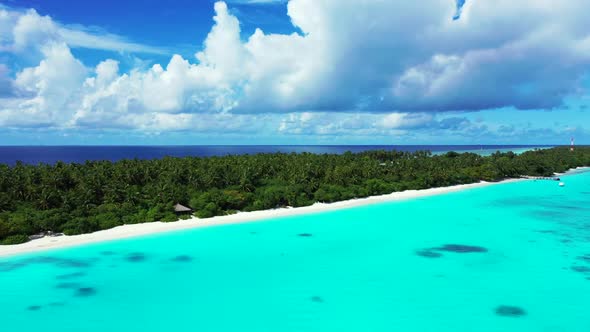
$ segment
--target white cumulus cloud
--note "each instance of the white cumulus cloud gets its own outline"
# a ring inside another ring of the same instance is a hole
[[[54,21],[51,17],[39,15],[36,10],[30,9],[24,12],[0,8],[0,51],[12,51],[20,53],[26,52],[34,49],[38,46],[50,41],[58,40],[67,43],[68,47],[94,49],[121,52],[129,52],[155,54],[169,54],[168,49],[131,42],[120,36],[82,26],[64,25]]]
[[[300,33],[276,34],[258,30],[243,40],[239,21],[224,2],[215,3],[214,24],[200,51],[191,59],[174,54],[168,63],[121,72],[117,61],[106,59],[94,68],[87,68],[70,53],[70,47],[124,48],[158,53],[119,38],[102,39],[83,30],[73,30],[33,11],[15,13],[0,9],[0,32],[11,31],[11,37],[0,36],[1,50],[35,49],[41,56],[40,64],[22,70],[15,75],[15,85],[20,94],[16,97],[0,99],[0,123],[14,126],[30,124],[60,126],[135,128],[142,130],[204,130],[207,120],[222,128],[236,128],[220,121],[233,122],[248,128],[247,119],[260,119],[262,114],[288,114],[273,117],[280,132],[335,133],[353,129],[370,134],[371,130],[408,130],[427,125],[439,128],[457,126],[462,121],[437,122],[431,113],[439,111],[473,111],[513,106],[522,109],[551,108],[561,106],[565,97],[586,92],[581,82],[590,67],[590,28],[585,15],[590,0],[561,1],[537,0],[511,1],[507,0],[485,1],[466,0],[458,20],[456,2],[447,0],[402,1],[290,0],[287,5],[289,18]],[[332,119],[329,112],[342,112]]]

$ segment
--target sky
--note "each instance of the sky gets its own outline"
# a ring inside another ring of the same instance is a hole
[[[590,0],[551,1],[547,0],[362,0],[175,0],[79,1],[57,0],[0,0],[0,145],[88,145],[298,144],[568,144],[573,136],[578,144],[590,144],[590,23],[587,18]]]

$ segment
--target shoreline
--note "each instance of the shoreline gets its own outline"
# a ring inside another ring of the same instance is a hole
[[[495,185],[523,181],[527,179],[508,179],[497,182],[487,182],[483,181],[476,183],[433,188],[418,190],[409,190],[388,194],[329,203],[316,203],[309,206],[293,208],[293,207],[247,212],[239,212],[232,215],[220,216],[204,219],[193,217],[189,219],[166,223],[156,222],[125,225],[92,233],[68,236],[50,237],[45,237],[20,244],[0,246],[0,258],[50,250],[59,249],[110,241],[144,236],[162,233],[207,227],[245,223],[277,218],[324,212],[382,203],[409,200]]]

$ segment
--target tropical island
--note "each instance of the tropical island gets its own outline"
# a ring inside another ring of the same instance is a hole
[[[18,163],[14,166],[0,165],[0,243],[6,245],[27,242],[38,234],[62,233],[69,235],[89,233],[125,225],[159,221],[168,222],[191,218],[191,213],[200,218],[228,215],[240,212],[309,206],[317,202],[328,203],[410,190],[427,189],[529,176],[548,176],[582,166],[590,166],[590,147],[578,147],[573,152],[566,146],[525,152],[521,154],[497,152],[489,156],[467,153],[450,152],[435,156],[428,152],[371,151],[339,154],[283,153],[214,157],[167,158],[154,160],[90,161],[83,164],[65,163],[30,165]]]

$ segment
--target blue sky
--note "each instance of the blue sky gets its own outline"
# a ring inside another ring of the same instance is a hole
[[[0,144],[459,144],[567,144],[573,135],[579,144],[590,143],[590,25],[584,15],[585,0],[555,2],[547,0],[499,1],[425,0],[419,2],[395,1],[311,0],[155,1],[88,1],[0,0]]]

